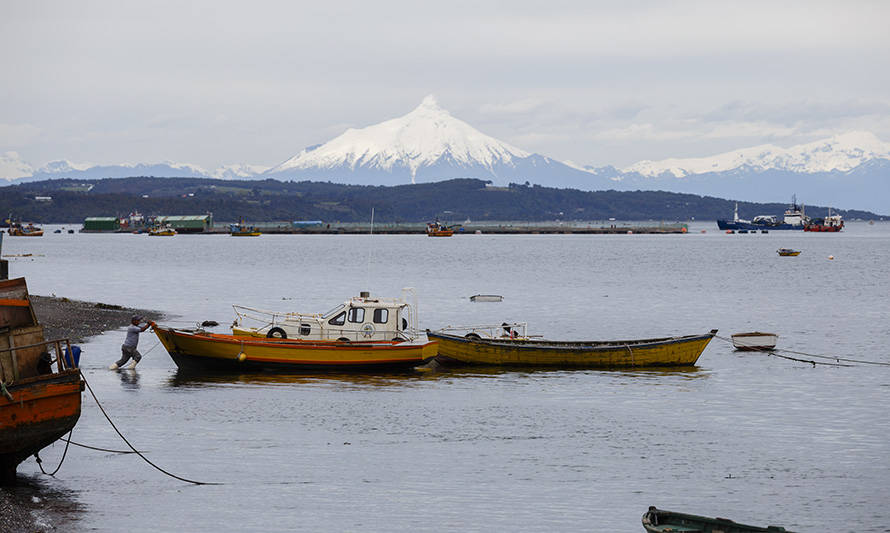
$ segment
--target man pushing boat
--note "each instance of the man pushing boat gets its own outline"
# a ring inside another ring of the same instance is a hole
[[[142,356],[137,349],[139,334],[149,328],[156,324],[152,321],[147,321],[144,325],[140,325],[143,319],[141,315],[134,315],[131,319],[131,325],[127,327],[127,334],[124,342],[121,347],[122,357],[116,362],[109,366],[109,370],[115,370],[122,368],[132,357],[132,361],[126,368],[133,369],[140,361]]]

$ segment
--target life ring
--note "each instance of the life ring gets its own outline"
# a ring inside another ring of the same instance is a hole
[[[481,340],[481,336],[475,333],[469,333],[465,335],[465,338],[474,341]]]
[[[337,339],[337,341],[347,343],[351,341],[347,338],[345,337],[341,337]]]
[[[270,329],[266,336],[267,338],[271,338],[286,339],[287,335],[283,329],[278,327],[273,327],[275,328]]]

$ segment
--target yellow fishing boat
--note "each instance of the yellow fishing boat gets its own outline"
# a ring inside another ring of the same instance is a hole
[[[152,229],[148,232],[149,236],[175,236],[177,233],[175,229],[169,226],[165,226],[163,227],[157,227]]]
[[[439,342],[437,360],[443,363],[563,367],[594,368],[643,367],[648,366],[692,366],[718,330],[711,330],[708,334],[633,340],[601,341],[553,341],[534,339],[524,335],[524,324],[499,325],[468,328],[447,328],[435,332],[427,330],[428,339]],[[446,332],[451,331],[469,331],[465,336]],[[486,333],[496,329],[500,336]]]
[[[257,229],[253,226],[249,226],[244,223],[243,218],[236,224],[229,224],[230,232],[230,236],[237,236],[241,237],[246,236],[259,236],[263,234]]]
[[[250,370],[356,370],[412,368],[436,356],[436,342],[426,340],[420,341],[369,341],[365,342],[313,341],[268,338],[264,339],[211,333],[201,330],[187,330],[155,326],[153,330],[178,367],[182,369]]]

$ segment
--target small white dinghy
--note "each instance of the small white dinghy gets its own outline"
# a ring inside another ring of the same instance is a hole
[[[738,333],[731,336],[733,345],[736,350],[749,351],[767,351],[775,349],[779,335],[773,333],[757,332],[747,332],[745,333]]]
[[[503,301],[503,296],[499,295],[483,294],[476,294],[478,295],[471,296],[470,299],[473,302],[499,302]]]

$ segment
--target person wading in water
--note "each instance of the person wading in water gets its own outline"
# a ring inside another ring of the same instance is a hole
[[[121,368],[132,358],[133,360],[127,368],[132,369],[138,364],[142,357],[137,348],[140,333],[145,331],[149,327],[154,326],[154,322],[149,321],[142,326],[139,325],[143,317],[135,314],[131,319],[131,324],[127,329],[127,334],[124,342],[121,347],[122,355],[121,359],[110,365],[109,370],[116,370]]]

